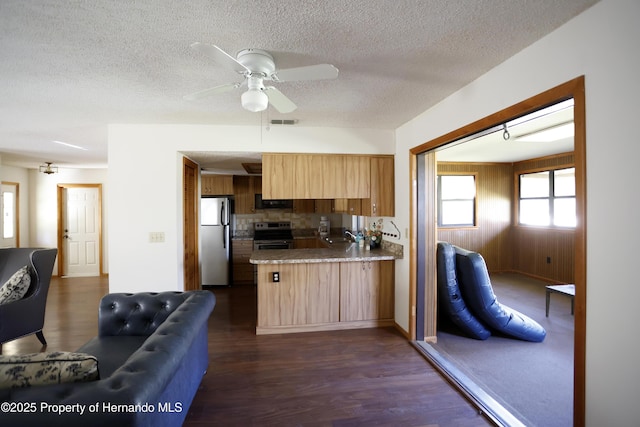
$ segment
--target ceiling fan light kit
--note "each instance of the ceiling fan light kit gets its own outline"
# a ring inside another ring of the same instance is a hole
[[[241,95],[241,103],[242,107],[249,111],[253,112],[257,112],[265,110],[268,106],[269,100],[267,96],[262,90],[258,89],[249,89]]]
[[[241,96],[241,106],[251,112],[257,112],[265,110],[270,103],[278,112],[285,114],[294,111],[297,107],[294,103],[274,86],[264,87],[264,80],[277,82],[331,79],[338,78],[338,69],[330,64],[322,64],[278,70],[273,57],[269,52],[261,49],[244,49],[238,52],[235,58],[227,53],[216,45],[209,45],[196,42],[191,45],[192,49],[212,56],[216,62],[242,75],[246,79],[240,83],[230,83],[217,86],[185,96],[185,100],[194,100],[207,96],[221,93],[236,89],[246,83],[248,88]]]

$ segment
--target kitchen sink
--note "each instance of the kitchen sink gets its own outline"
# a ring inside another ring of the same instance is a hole
[[[352,241],[346,237],[336,236],[338,237],[325,237],[323,240],[328,243],[330,244],[343,243],[351,243]]]
[[[340,251],[348,252],[353,249],[357,245],[352,240],[346,237],[338,236],[334,237],[330,236],[322,238],[322,242],[323,241],[327,247]]]

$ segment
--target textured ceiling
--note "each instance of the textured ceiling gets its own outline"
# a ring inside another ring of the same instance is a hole
[[[449,0],[330,0],[320,1],[282,0],[193,0],[186,2],[158,0],[109,1],[97,0],[1,0],[0,5],[0,63],[0,151],[4,163],[25,165],[51,161],[60,165],[106,165],[107,124],[116,123],[260,124],[260,113],[250,113],[240,107],[240,90],[193,101],[184,101],[183,95],[221,84],[238,81],[237,75],[188,47],[196,41],[218,45],[233,55],[243,48],[260,48],[272,52],[278,69],[330,62],[341,71],[337,80],[277,83],[277,87],[299,107],[285,116],[270,108],[267,119],[296,119],[301,126],[327,126],[395,129],[594,4],[597,0]],[[78,150],[50,142],[56,139],[87,148]]]

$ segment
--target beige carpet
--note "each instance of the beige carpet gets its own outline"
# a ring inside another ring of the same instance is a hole
[[[572,405],[573,399],[573,337],[574,327],[570,304],[570,297],[552,293],[549,316],[545,317],[545,283],[518,274],[497,274],[491,276],[494,292],[499,302],[523,313],[540,323],[548,331],[543,343],[531,343],[493,334],[486,342],[464,337],[452,326],[439,322],[438,343],[432,346],[485,391],[511,412],[527,426],[550,427],[569,427],[573,425]]]

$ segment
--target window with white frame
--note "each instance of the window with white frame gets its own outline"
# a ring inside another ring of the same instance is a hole
[[[443,227],[451,227],[472,226],[476,226],[476,180],[474,175],[438,175],[437,184],[438,226]]]
[[[565,169],[549,170],[523,174],[519,174],[519,224],[524,225],[566,227],[576,227],[575,167]]]

